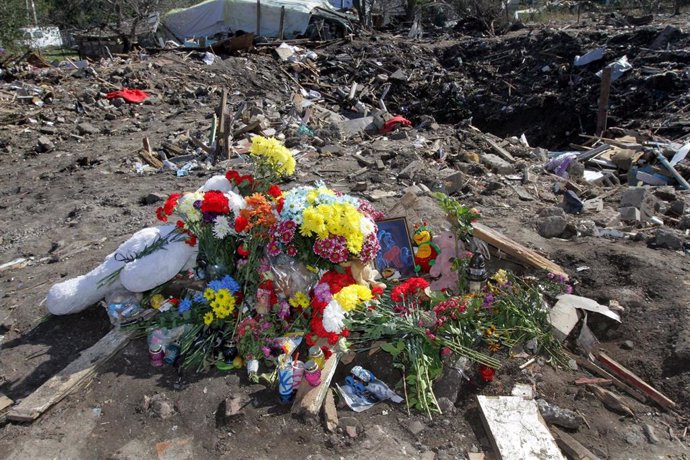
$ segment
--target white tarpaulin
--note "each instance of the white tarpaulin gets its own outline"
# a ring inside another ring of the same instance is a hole
[[[208,0],[189,8],[172,10],[164,15],[163,20],[164,24],[177,38],[182,39],[192,37],[207,37],[219,33],[233,33],[240,30],[250,33],[256,33],[257,15],[257,0]],[[261,0],[261,26],[260,35],[271,37],[275,37],[279,34],[281,7],[285,6],[284,31],[285,38],[306,32],[311,15],[315,8],[336,12],[327,0]]]

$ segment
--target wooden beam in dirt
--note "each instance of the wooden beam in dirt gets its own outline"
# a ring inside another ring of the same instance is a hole
[[[14,402],[14,401],[3,394],[0,394],[0,414],[6,409],[15,403]]]
[[[668,409],[672,409],[676,407],[676,403],[666,396],[645,382],[632,372],[603,352],[599,352],[597,355],[597,360],[603,364],[614,374],[619,377],[630,385],[639,390],[656,402],[662,407]]]
[[[327,394],[338,364],[342,355],[340,352],[334,352],[326,362],[321,372],[321,384],[315,387],[310,386],[304,378],[298,390],[292,408],[291,412],[293,416],[318,420],[321,407]]]
[[[553,273],[557,273],[563,275],[568,278],[567,273],[557,264],[549,260],[543,256],[498,232],[480,223],[476,222],[472,224],[474,230],[473,236],[499,249],[513,257],[523,264],[536,268],[543,269]]]
[[[49,379],[34,392],[11,409],[7,415],[8,420],[23,422],[31,422],[39,417],[51,407],[73,391],[79,388],[90,380],[103,365],[120,351],[128,342],[135,332],[117,330],[113,329],[94,345],[82,352],[80,356],[61,371]]]
[[[599,460],[599,458],[571,436],[563,431],[552,425],[550,428],[558,446],[567,457],[572,460]]]
[[[600,137],[606,129],[608,110],[610,89],[612,72],[612,67],[605,67],[603,70],[600,93],[598,112],[596,134]]]
[[[567,351],[565,351],[567,356],[576,361],[577,365],[582,367],[594,374],[606,379],[611,380],[614,386],[620,390],[625,392],[639,401],[643,403],[647,403],[647,398],[645,395],[624,383],[620,380],[588,359],[577,356]]]

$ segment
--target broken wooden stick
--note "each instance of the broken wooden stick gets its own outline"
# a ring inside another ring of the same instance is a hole
[[[571,436],[553,425],[550,429],[558,446],[569,459],[574,460],[599,460],[599,458]]]
[[[620,390],[624,391],[642,403],[646,403],[647,399],[645,395],[624,383],[620,380],[588,359],[580,357],[566,351],[566,355],[575,360],[578,365],[586,369],[594,374],[606,379],[610,379],[615,387]]]
[[[295,416],[306,418],[311,418],[317,420],[323,403],[326,397],[338,363],[342,355],[340,352],[334,352],[326,362],[321,372],[321,382],[318,386],[312,387],[303,379],[295,397],[292,408],[291,413]]]
[[[499,249],[515,258],[524,264],[537,268],[546,270],[549,272],[559,274],[565,276],[567,280],[569,277],[559,265],[551,261],[532,250],[527,248],[497,231],[494,230],[480,223],[476,222],[472,224],[474,230],[473,236]]]
[[[61,371],[49,379],[35,391],[11,409],[7,415],[8,420],[24,422],[30,422],[38,418],[51,407],[73,391],[88,382],[103,365],[126,345],[134,334],[134,331],[124,331],[113,329],[94,345],[82,352],[80,356]]]
[[[143,151],[140,151],[139,156],[151,166],[157,169],[163,168],[163,162],[154,156],[148,137],[144,137],[142,141],[143,147]]]
[[[666,396],[645,382],[632,372],[616,361],[611,358],[604,352],[599,352],[596,359],[606,366],[610,371],[635,388],[639,390],[656,402],[662,407],[668,409],[672,409],[676,407],[676,403]]]
[[[596,378],[582,377],[577,379],[576,379],[574,383],[579,386],[582,385],[588,385],[592,384],[601,385],[609,385],[613,384],[613,380],[606,378]]]

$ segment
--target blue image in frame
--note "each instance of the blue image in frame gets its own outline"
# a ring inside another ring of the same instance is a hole
[[[378,230],[377,237],[381,248],[376,257],[375,263],[377,269],[385,279],[402,279],[415,276],[414,265],[414,255],[408,230],[406,219],[402,217],[397,218],[385,219],[377,222]]]

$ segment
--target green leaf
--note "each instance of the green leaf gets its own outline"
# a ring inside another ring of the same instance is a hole
[[[395,358],[403,351],[405,346],[404,342],[400,341],[396,341],[395,345],[391,343],[386,343],[381,345],[381,349],[386,352],[392,355],[393,358]]]

